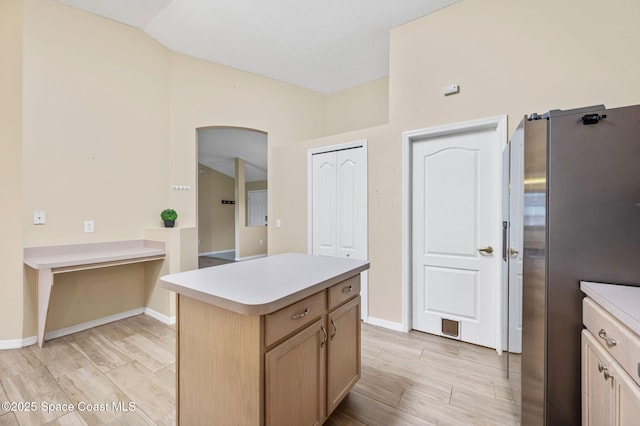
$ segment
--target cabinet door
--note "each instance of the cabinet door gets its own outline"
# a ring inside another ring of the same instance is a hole
[[[327,368],[327,391],[328,415],[335,409],[360,377],[361,366],[360,347],[360,295],[350,302],[337,309],[329,314],[328,329],[329,334]]]
[[[302,426],[321,425],[325,418],[325,348],[327,336],[323,317],[265,354],[265,414],[267,426],[297,425]]]
[[[603,426],[612,424],[613,389],[613,379],[611,375],[615,374],[611,371],[612,359],[610,356],[587,330],[583,330],[582,335],[582,421],[583,426]]]
[[[614,386],[615,400],[615,404],[613,408],[614,414],[614,425],[619,426],[632,426],[637,425],[640,420],[640,388],[617,363],[613,362],[612,373],[615,381]]]

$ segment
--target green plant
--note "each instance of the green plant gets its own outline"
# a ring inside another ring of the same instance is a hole
[[[176,211],[172,209],[166,209],[161,212],[161,217],[163,220],[167,220],[174,221],[176,220],[178,216]]]

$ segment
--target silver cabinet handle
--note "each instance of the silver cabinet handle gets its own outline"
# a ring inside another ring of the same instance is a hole
[[[292,319],[299,319],[304,317],[309,314],[309,310],[310,309],[306,308],[303,313],[297,314],[292,315]]]
[[[327,337],[327,333],[325,328],[324,325],[321,325],[321,330],[323,334],[323,336],[321,342],[321,346],[319,347],[323,348],[325,343],[326,343]]]
[[[605,367],[603,373],[605,380],[613,379],[615,377],[609,373],[608,368]]]
[[[337,330],[336,324],[335,323],[333,319],[330,320],[333,329],[331,334],[330,339],[333,340],[336,334]]]
[[[342,289],[342,293],[344,294],[348,293],[352,291],[352,285],[348,285],[350,286],[345,287]]]
[[[604,379],[607,380],[610,378],[613,379],[613,377],[609,372],[608,368],[604,366],[602,362],[598,362],[598,371],[602,373],[603,373]]]
[[[607,344],[613,346],[617,345],[617,341],[614,338],[608,337],[606,331],[603,329],[601,329],[598,334],[599,337],[606,341]]]

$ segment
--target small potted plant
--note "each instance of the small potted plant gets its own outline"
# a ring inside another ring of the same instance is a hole
[[[178,216],[176,211],[172,209],[166,209],[161,212],[161,218],[163,219],[165,227],[171,228],[174,227],[177,216]]]

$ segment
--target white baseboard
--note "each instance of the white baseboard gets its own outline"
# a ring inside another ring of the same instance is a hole
[[[45,333],[44,340],[49,340],[89,329],[123,319],[142,314],[146,314],[168,324],[172,324],[170,318],[149,309],[141,307],[94,320],[61,329],[55,330]],[[22,339],[4,340],[0,341],[0,350],[5,349],[16,349],[32,345],[37,343],[37,336],[31,336]],[[173,323],[175,323],[175,317],[173,317]]]
[[[405,332],[407,331],[402,323],[398,323],[390,321],[369,316],[366,322],[371,325],[378,326],[396,331]]]
[[[144,314],[145,314],[163,323],[168,325],[172,325],[176,323],[176,318],[175,316],[171,317],[165,315],[158,312],[147,307],[148,308],[144,308]]]
[[[266,252],[265,254],[261,254],[257,255],[242,257],[243,258],[236,257],[235,261],[244,261],[258,258],[265,257],[267,256]]]
[[[45,333],[44,341],[60,337],[82,331],[99,326],[123,319],[138,315],[145,313],[145,308],[137,308],[132,310],[115,314],[105,317],[79,324]]]
[[[0,340],[0,350],[11,349],[18,349],[23,347],[30,346],[37,343],[37,336],[32,336],[22,339]]]
[[[228,250],[223,250],[207,252],[199,253],[198,256],[203,256],[219,254],[224,253],[234,252],[236,250],[234,249],[226,249]]]

